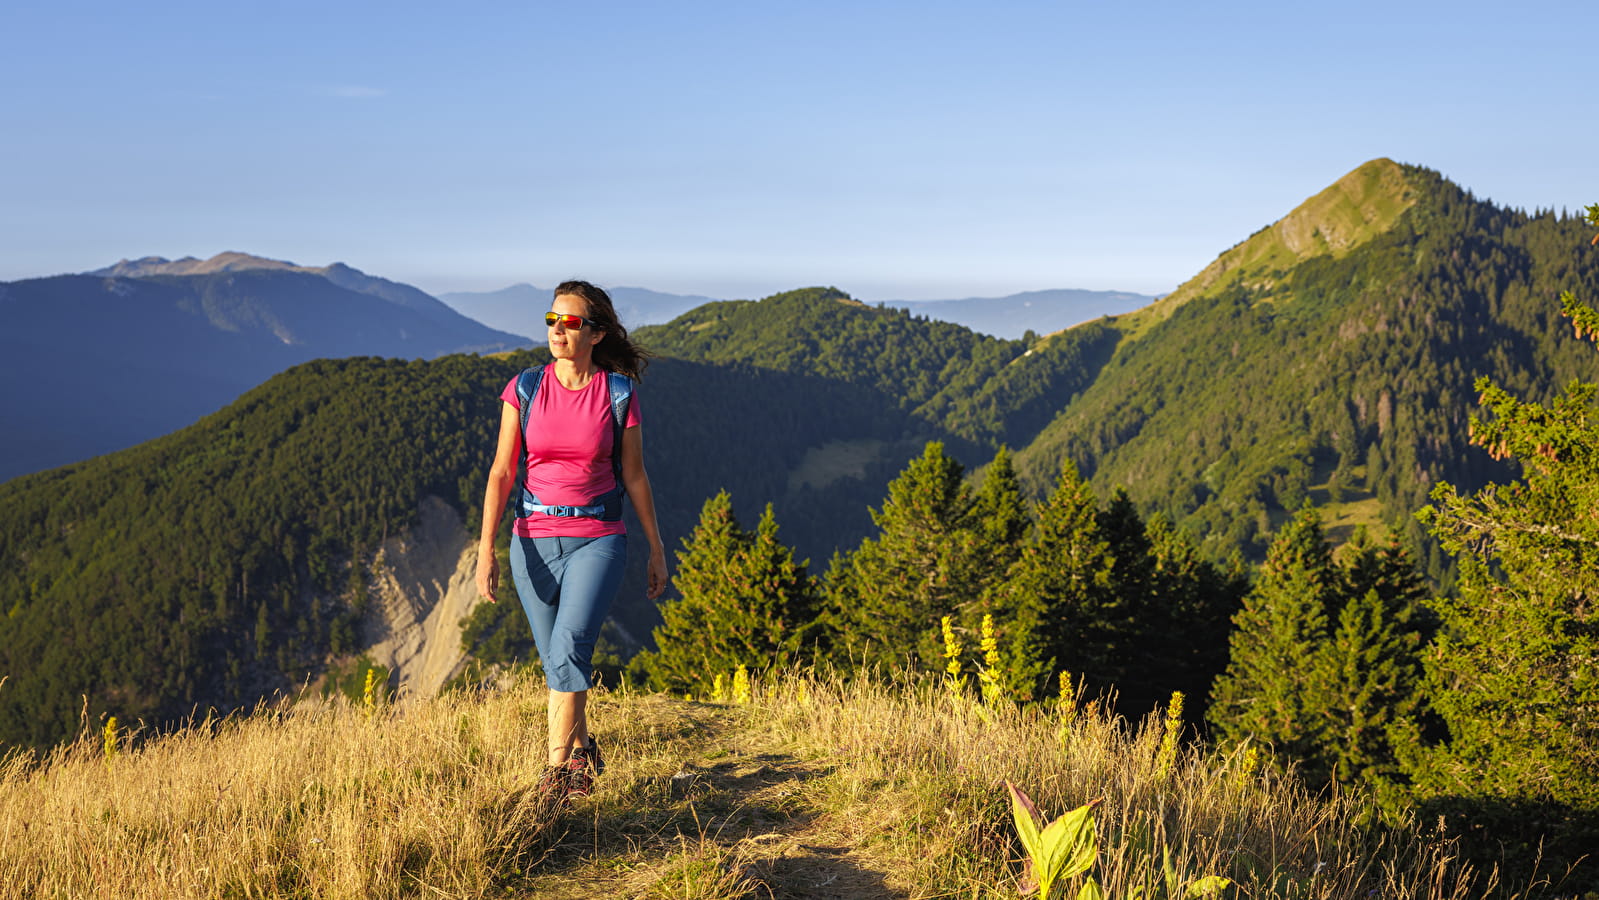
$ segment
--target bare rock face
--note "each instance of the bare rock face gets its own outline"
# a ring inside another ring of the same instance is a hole
[[[478,600],[475,584],[476,544],[453,509],[441,499],[431,496],[423,498],[418,523],[406,533],[383,542],[373,562],[370,589],[374,601],[366,623],[367,634],[375,640],[365,651],[374,662],[388,668],[402,698],[432,698],[464,662],[459,625]]]

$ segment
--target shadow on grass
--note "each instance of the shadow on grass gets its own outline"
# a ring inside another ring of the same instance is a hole
[[[850,858],[850,847],[820,846],[806,841],[819,816],[807,784],[831,773],[830,767],[785,754],[732,755],[701,765],[684,765],[674,772],[637,777],[602,791],[562,814],[548,833],[554,840],[536,868],[541,876],[568,874],[590,878],[596,868],[628,869],[680,851],[685,844],[714,844],[738,856],[746,873],[761,883],[758,895],[776,898],[901,898],[907,895],[888,889],[883,874],[863,868]]]
[[[1483,868],[1498,866],[1502,884],[1529,897],[1599,896],[1599,810],[1552,802],[1473,797],[1445,796],[1425,801],[1418,806],[1418,821],[1435,818],[1456,838],[1467,857]]]

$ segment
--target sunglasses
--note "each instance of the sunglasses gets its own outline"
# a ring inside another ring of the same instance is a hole
[[[599,323],[589,318],[572,314],[562,314],[551,311],[546,313],[544,317],[547,327],[554,327],[558,323],[562,324],[567,330],[577,330],[584,326],[597,330],[601,329]]]

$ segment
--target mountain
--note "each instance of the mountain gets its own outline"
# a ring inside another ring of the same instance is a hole
[[[553,290],[520,283],[494,292],[454,292],[441,294],[440,299],[464,315],[510,333],[524,335],[536,343],[542,343],[546,336],[539,316],[548,309]],[[677,295],[633,287],[616,287],[608,289],[621,321],[630,331],[640,326],[665,322],[697,306],[715,301],[711,298],[693,295]]]
[[[0,314],[8,325],[0,339],[0,418],[7,426],[0,435],[0,479],[100,454],[169,432],[215,410],[274,373],[311,358],[367,355],[432,358],[446,353],[499,351],[527,345],[524,338],[483,327],[415,288],[365,274],[339,263],[316,270],[229,252],[205,261],[150,258],[123,262],[96,273],[0,283]]]
[[[957,324],[982,334],[1010,339],[1021,339],[1029,330],[1039,335],[1055,332],[1104,316],[1122,314],[1145,306],[1157,298],[1128,292],[1057,289],[1025,292],[1002,297],[920,301],[890,300],[877,304],[944,322]],[[523,283],[496,291],[443,293],[438,297],[462,314],[508,332],[527,335],[536,342],[544,339],[536,313],[547,306],[552,291]],[[720,301],[708,297],[662,293],[640,288],[620,287],[609,289],[623,323],[630,329],[665,323],[701,305]]]
[[[1557,314],[1559,290],[1599,297],[1599,252],[1576,217],[1498,208],[1426,169],[1375,159],[1233,248],[1172,295],[1131,314],[1091,321],[1027,344],[859,302],[834,288],[806,288],[755,301],[713,301],[635,334],[659,355],[640,391],[651,470],[669,546],[688,534],[705,498],[726,487],[746,524],[771,500],[785,541],[816,562],[868,534],[888,481],[932,438],[971,468],[1008,444],[1033,495],[1042,497],[1068,459],[1087,475],[1100,498],[1124,488],[1133,502],[1202,540],[1209,556],[1256,555],[1279,521],[1307,500],[1325,504],[1334,537],[1361,523],[1408,530],[1431,485],[1445,478],[1466,489],[1515,474],[1467,442],[1478,374],[1536,400],[1573,378],[1599,381],[1592,352]],[[447,504],[467,547],[492,443],[495,397],[513,373],[540,355],[402,362],[368,358],[311,362],[283,373],[191,427],[101,459],[17,478],[0,487],[0,674],[0,740],[40,745],[74,732],[85,694],[91,710],[167,722],[198,704],[232,709],[304,681],[337,657],[373,647],[372,598],[385,570],[378,548],[414,535],[424,508]],[[245,301],[257,280],[317,280],[328,303],[388,303],[303,271],[248,270],[132,278],[75,277],[100,286],[76,311],[82,321],[113,312],[129,343],[226,337],[238,354],[300,334],[297,317]],[[108,340],[86,354],[64,342],[35,362],[57,396],[70,362],[91,372],[70,396],[86,398],[88,423],[116,414],[125,382]],[[653,618],[634,576],[614,616],[622,638],[643,636]],[[42,278],[20,307],[9,284],[0,306],[9,319],[55,295],[79,299],[81,284]],[[445,583],[461,575],[464,556],[417,580]]]
[[[919,418],[989,448],[1003,442],[1016,450],[1017,467],[1035,496],[1045,493],[1068,459],[1105,495],[1122,488],[1146,511],[1160,511],[1222,557],[1237,547],[1258,558],[1278,523],[1307,499],[1330,505],[1330,534],[1344,538],[1358,525],[1398,527],[1430,552],[1434,575],[1447,572],[1411,517],[1439,479],[1470,488],[1514,474],[1468,442],[1468,417],[1475,408],[1474,380],[1482,374],[1536,399],[1573,377],[1599,380],[1592,356],[1557,315],[1560,290],[1599,296],[1599,257],[1578,217],[1503,209],[1476,197],[1431,170],[1380,159],[1366,163],[1234,247],[1168,296],[1134,312],[1077,326],[1026,346],[860,304],[836,291],[713,304],[638,333],[645,344],[667,355],[837,378],[888,393]]]
[[[1089,384],[1115,344],[1115,335],[1093,322],[1034,346],[981,335],[959,325],[915,317],[905,310],[865,305],[835,288],[810,288],[776,295],[761,301],[724,301],[697,308],[665,325],[640,328],[634,336],[653,351],[677,358],[727,365],[743,365],[835,380],[881,395],[929,426],[939,427],[983,447],[1023,446],[1056,415],[1064,401]]]
[[[1104,316],[1116,316],[1137,310],[1153,302],[1156,297],[1127,292],[1074,290],[1039,290],[997,297],[918,301],[884,300],[882,305],[907,310],[913,314],[958,324],[980,333],[1008,339],[1021,339],[1030,331],[1036,335],[1049,334]]]
[[[1367,163],[1222,255],[1171,295],[1105,325],[1116,336],[1114,353],[1089,386],[1016,456],[1019,472],[1039,490],[1069,458],[1102,490],[1122,486],[1145,509],[1158,509],[1221,552],[1239,545],[1259,551],[1275,525],[1307,499],[1329,506],[1335,536],[1357,524],[1392,525],[1408,532],[1415,545],[1429,546],[1411,516],[1440,479],[1471,489],[1515,474],[1469,443],[1469,417],[1476,408],[1474,381],[1485,374],[1525,397],[1543,399],[1571,378],[1599,380],[1594,359],[1557,313],[1560,290],[1599,296],[1599,252],[1588,245],[1586,227],[1574,216],[1507,210],[1477,198],[1430,170],[1381,159]],[[1431,570],[1443,572],[1433,547]]]

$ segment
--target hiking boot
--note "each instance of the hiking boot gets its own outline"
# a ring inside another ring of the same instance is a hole
[[[566,765],[550,765],[545,768],[536,783],[535,792],[540,801],[551,806],[564,805],[568,792],[569,773]]]
[[[575,751],[564,768],[565,784],[564,796],[568,799],[586,797],[592,792],[594,770],[586,755],[580,756],[583,750]]]
[[[603,774],[605,769],[605,763],[598,747],[597,740],[591,735],[588,739],[587,746],[576,748],[571,755],[572,759],[584,759],[592,770],[592,774],[596,776]]]

